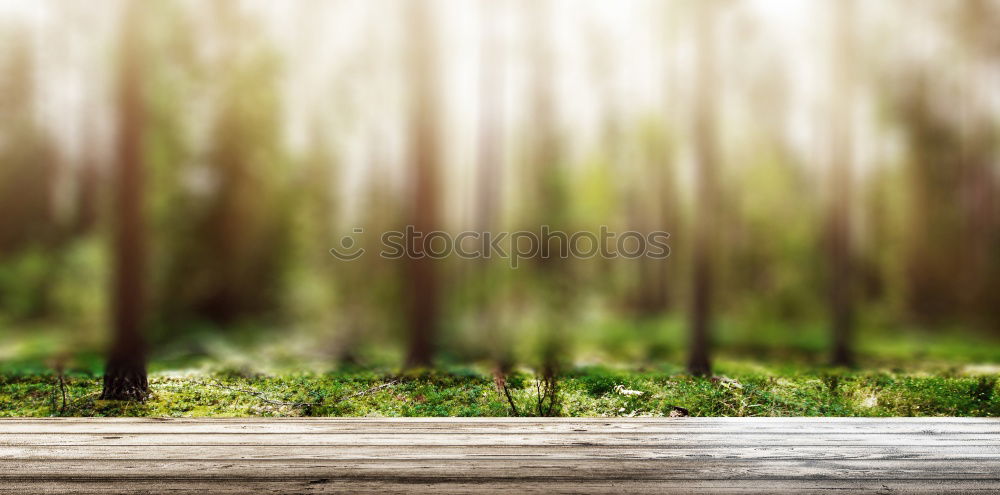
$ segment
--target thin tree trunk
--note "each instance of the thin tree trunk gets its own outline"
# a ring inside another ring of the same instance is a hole
[[[568,201],[562,159],[563,152],[558,123],[559,107],[554,92],[552,77],[555,60],[550,21],[553,17],[551,2],[527,2],[525,13],[531,17],[527,26],[531,49],[530,60],[529,99],[531,107],[532,133],[529,164],[532,168],[535,191],[534,201],[539,215],[540,224],[548,224],[553,232],[566,229],[568,214]],[[539,239],[536,261],[546,319],[540,345],[540,374],[549,402],[544,412],[540,401],[538,413],[548,415],[556,405],[556,381],[564,355],[565,342],[573,296],[570,266],[550,242]],[[539,389],[539,401],[545,398]]]
[[[81,235],[89,233],[94,229],[98,219],[98,211],[100,180],[96,158],[89,152],[77,175],[78,184],[77,209],[74,228],[76,234]]]
[[[712,373],[709,355],[711,322],[712,268],[716,223],[716,173],[714,105],[715,91],[713,4],[712,0],[704,0],[697,5],[697,45],[698,49],[696,73],[697,78],[694,117],[694,142],[696,158],[696,186],[697,202],[693,256],[692,289],[688,370],[693,375],[706,375]]]
[[[499,23],[507,3],[503,0],[492,1],[481,4],[480,23],[482,30],[480,48],[479,85],[478,155],[475,230],[485,233],[493,229],[500,223],[504,154],[504,120],[505,60],[502,42],[503,26]],[[470,271],[475,280],[467,278],[465,282],[471,286],[477,313],[476,321],[479,326],[479,334],[483,336],[492,358],[496,361],[495,378],[505,383],[503,376],[496,377],[497,373],[504,375],[509,371],[511,360],[511,347],[508,336],[500,324],[501,311],[498,310],[497,295],[503,292],[506,280],[491,269],[491,259],[480,256]],[[516,412],[516,408],[511,403],[512,411]]]
[[[423,2],[409,2],[410,35],[407,41],[410,46],[409,67],[414,100],[410,109],[411,155],[414,171],[411,223],[415,230],[425,235],[438,228],[438,185],[437,168],[438,152],[437,133],[435,128],[437,113],[435,79],[434,51],[429,6]],[[432,365],[435,339],[439,315],[439,283],[434,259],[423,256],[423,239],[412,238],[409,242],[410,252],[417,256],[407,260],[407,279],[409,343],[406,363],[408,367],[427,367]]]
[[[496,225],[499,216],[503,158],[504,88],[504,61],[501,57],[501,29],[494,24],[499,22],[495,16],[499,16],[503,2],[487,2],[481,7],[484,11],[481,25],[483,30],[480,52],[481,58],[480,63],[479,92],[480,112],[478,126],[478,139],[479,143],[478,156],[476,228],[482,232]]]
[[[143,321],[144,289],[143,279],[145,260],[143,205],[143,135],[144,113],[140,62],[141,48],[140,3],[128,3],[123,21],[122,49],[123,54],[119,84],[119,133],[115,197],[116,219],[114,242],[114,278],[113,282],[114,328],[113,340],[106,366],[101,400],[144,400],[148,393],[145,343],[142,332]]]
[[[836,365],[851,366],[854,360],[851,343],[853,312],[853,301],[851,293],[852,273],[850,254],[850,230],[849,197],[851,193],[850,159],[852,154],[849,125],[850,83],[848,60],[852,53],[850,29],[851,0],[840,0],[835,3],[834,27],[835,33],[833,52],[834,82],[834,93],[832,99],[833,114],[831,134],[830,177],[832,193],[829,204],[828,223],[829,227],[830,308],[832,321],[833,343],[832,363]]]

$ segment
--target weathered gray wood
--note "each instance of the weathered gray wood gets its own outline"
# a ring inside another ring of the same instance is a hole
[[[70,479],[82,477],[120,477],[123,481],[135,476],[141,479],[153,475],[171,478],[196,477],[221,480],[283,477],[303,479],[323,478],[350,481],[355,479],[392,481],[453,479],[457,481],[519,479],[544,481],[603,480],[660,480],[723,479],[729,480],[806,478],[811,479],[967,479],[990,480],[1000,479],[1000,463],[980,460],[873,460],[771,459],[767,460],[751,459],[536,459],[529,456],[517,456],[512,458],[462,459],[255,459],[251,460],[159,459],[144,457],[136,459],[57,459],[0,461],[0,479],[12,477],[10,473],[24,473],[19,478]]]
[[[513,419],[259,419],[66,419],[0,419],[0,493],[272,493],[358,493],[414,491],[449,493],[509,491],[519,493],[629,492],[633,493],[816,493],[865,491],[871,493],[1000,492],[1000,420],[981,418],[843,418]]]
[[[311,445],[294,447],[269,445],[203,446],[166,446],[162,445],[122,446],[28,446],[0,447],[0,459],[42,460],[47,459],[128,459],[132,458],[225,460],[230,459],[423,459],[451,460],[504,458],[563,459],[729,459],[734,457],[734,447],[708,447],[693,445],[670,448],[638,444],[583,449],[573,445],[534,446],[530,445],[445,445],[431,447],[416,445],[398,445],[388,449],[384,446],[354,445],[332,447]],[[904,459],[975,460],[989,461],[1000,457],[1000,445],[925,446],[843,446],[832,449],[827,446],[774,446],[764,445],[740,449],[739,458],[746,459],[900,460]]]
[[[701,418],[670,422],[647,419],[578,419],[553,422],[527,418],[507,421],[488,418],[461,421],[423,418],[413,422],[395,418],[380,420],[348,418],[343,420],[329,419],[304,420],[300,418],[290,418],[263,420],[256,418],[214,419],[210,422],[188,419],[124,420],[120,418],[96,424],[86,419],[69,418],[40,421],[36,420],[6,420],[5,433],[64,434],[68,425],[85,424],[89,433],[278,433],[397,433],[404,434],[445,432],[452,433],[531,433],[654,433],[678,434],[701,433],[720,435],[759,433],[799,434],[828,433],[856,433],[874,432],[885,434],[920,433],[927,434],[960,433],[1000,433],[1000,423],[987,418],[897,418],[887,425],[885,420],[873,421],[869,418],[833,418],[821,422],[814,418],[810,422],[798,418],[754,418],[751,422],[744,418]]]
[[[582,481],[572,483],[505,480],[501,483],[492,482],[458,482],[451,480],[439,482],[409,482],[405,483],[357,481],[343,483],[330,480],[295,480],[283,479],[247,481],[237,480],[223,483],[193,479],[155,479],[131,480],[126,484],[100,479],[76,479],[68,491],[66,481],[28,482],[14,481],[0,488],[0,492],[42,494],[62,494],[67,493],[100,495],[110,493],[147,494],[245,494],[292,493],[330,494],[335,493],[364,494],[424,493],[442,494],[495,493],[527,494],[627,493],[632,494],[806,494],[855,493],[882,494],[997,493],[995,486],[978,481],[958,480],[911,481],[903,480],[754,480],[735,482],[724,480],[643,481],[617,481],[613,483]]]
[[[997,434],[884,434],[875,432],[851,434],[725,434],[703,433],[657,434],[599,433],[581,432],[570,434],[493,433],[489,434],[447,433],[366,433],[342,433],[289,434],[227,433],[177,434],[108,433],[22,434],[0,434],[0,446],[37,445],[123,446],[128,445],[227,446],[244,445],[325,446],[380,445],[389,447],[403,444],[425,446],[462,445],[560,445],[597,448],[603,447],[640,445],[665,448],[681,448],[692,445],[740,448],[751,448],[764,445],[804,446],[808,445],[829,447],[878,445],[893,446],[936,446],[991,445]]]

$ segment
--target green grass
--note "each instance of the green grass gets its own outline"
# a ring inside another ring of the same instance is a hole
[[[100,377],[94,372],[74,371],[65,375],[66,404],[63,408],[58,375],[40,368],[21,367],[0,372],[0,416],[157,416],[161,417],[248,416],[440,416],[513,416],[512,409],[488,373],[469,367],[401,375],[381,370],[359,369],[317,373],[286,373],[264,374],[232,370],[198,371],[154,371],[150,376],[152,395],[145,404],[99,401]],[[685,408],[693,416],[1000,416],[1000,395],[995,374],[957,368],[913,372],[873,371],[793,367],[771,367],[735,361],[720,363],[716,378],[693,378],[676,369],[624,370],[596,367],[571,369],[558,377],[558,400],[553,415],[572,417],[666,416],[676,407]],[[530,372],[524,370],[512,373],[507,382],[519,416],[538,416],[536,380]]]
[[[951,330],[895,332],[874,327],[858,333],[858,369],[827,368],[828,331],[824,325],[765,325],[734,319],[721,321],[715,335],[715,378],[690,378],[675,364],[684,362],[685,322],[675,319],[643,323],[610,319],[576,327],[572,355],[577,360],[558,377],[556,415],[571,417],[666,416],[678,406],[694,416],[1000,416],[997,378],[1000,374],[1000,339],[986,335]],[[203,339],[195,351],[179,346],[160,347],[150,366],[151,398],[141,405],[98,401],[103,360],[99,352],[81,345],[69,353],[62,332],[26,328],[0,343],[0,416],[424,416],[490,416],[539,415],[537,381],[530,369],[519,369],[508,377],[508,389],[514,401],[513,409],[494,383],[488,367],[447,365],[436,371],[402,374],[391,365],[399,362],[399,354],[365,359],[368,367],[333,369],[320,339],[300,342],[286,332],[244,343],[232,338]],[[66,404],[64,408],[53,356],[59,356],[70,371],[65,374]],[[599,366],[586,363],[630,363],[628,367]],[[442,362],[461,362],[458,357],[443,356]]]

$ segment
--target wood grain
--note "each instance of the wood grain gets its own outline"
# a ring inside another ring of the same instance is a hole
[[[605,493],[1000,493],[1000,421],[987,418],[722,418],[632,419],[444,418],[394,419],[354,418],[281,419],[241,418],[212,419],[0,419],[0,493],[374,493],[418,492]]]

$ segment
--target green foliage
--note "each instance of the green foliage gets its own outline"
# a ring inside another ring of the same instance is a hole
[[[4,314],[16,319],[32,317],[42,312],[47,302],[45,296],[51,273],[46,254],[36,249],[29,249],[0,266],[0,307]]]
[[[190,106],[190,96],[199,88],[173,80],[176,76],[168,70],[156,76],[152,105],[155,124],[148,152],[158,175],[158,203],[160,254],[159,316],[164,322],[165,332],[176,338],[191,322],[205,321],[228,326],[248,318],[271,314],[280,307],[290,255],[291,194],[288,185],[287,161],[280,134],[279,61],[272,51],[260,46],[247,47],[236,41],[227,42],[218,58],[199,64],[185,60],[189,48],[168,38],[161,41],[161,56],[173,58],[192,78],[204,70],[212,76],[211,87],[219,91],[210,108],[209,143],[198,148],[185,141],[183,130],[194,123],[185,119],[182,103]],[[224,7],[232,22],[244,22],[239,14]]]

